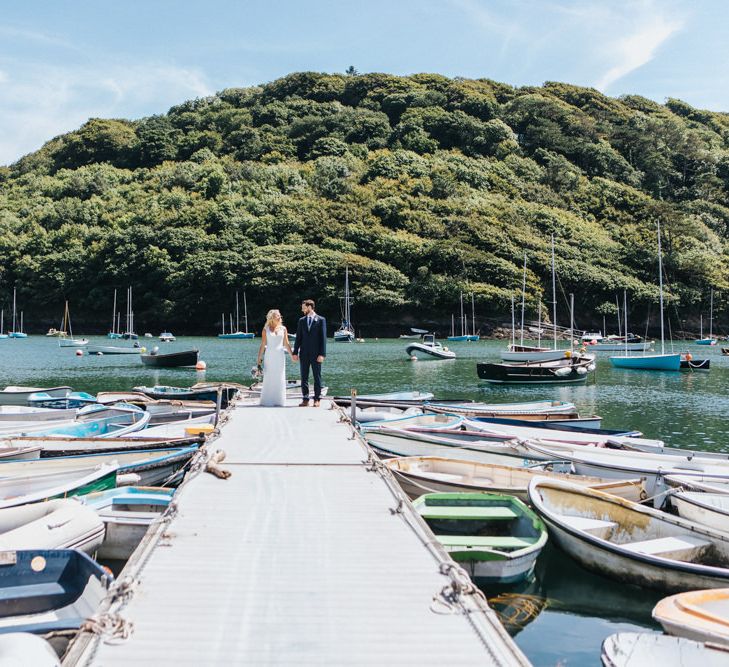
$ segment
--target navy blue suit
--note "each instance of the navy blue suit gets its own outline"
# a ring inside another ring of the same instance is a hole
[[[327,335],[325,318],[315,314],[309,328],[306,315],[298,321],[295,344],[293,350],[294,354],[299,356],[301,377],[302,394],[304,401],[309,399],[309,371],[311,368],[314,378],[314,401],[320,400],[321,394],[321,363],[316,361],[318,356],[326,356],[326,347]]]

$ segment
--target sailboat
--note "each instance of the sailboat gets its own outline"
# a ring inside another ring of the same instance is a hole
[[[609,356],[612,365],[617,368],[624,368],[640,370],[655,370],[676,371],[680,370],[681,360],[681,354],[665,354],[663,303],[662,249],[661,244],[660,221],[657,225],[658,250],[659,291],[660,305],[661,343],[661,353],[641,356],[629,356],[626,350],[623,356]],[[624,329],[627,333],[627,323]]]
[[[130,286],[127,291],[127,302],[126,325],[126,330],[121,337],[126,340],[138,340],[138,335],[134,330],[134,315],[132,301],[132,287]]]
[[[478,336],[468,333],[467,318],[464,312],[463,297],[463,292],[460,293],[460,328],[461,332],[460,335],[456,335],[455,330],[455,323],[452,316],[452,329],[451,336],[446,337],[448,341],[457,342],[469,342],[478,340]],[[474,327],[476,325],[472,323]]]
[[[0,310],[0,339],[7,339],[8,335],[4,333],[4,310]]]
[[[107,338],[112,339],[122,339],[122,334],[119,328],[116,309],[117,305],[117,290],[114,288],[113,305],[111,327],[110,331],[107,334]]]
[[[526,275],[526,253],[524,257],[522,300],[521,331],[520,344],[516,346],[514,329],[513,297],[512,300],[512,341],[507,350],[500,352],[501,361],[516,362],[544,362],[561,360],[565,358],[565,351],[557,348],[556,307],[557,302],[554,245],[554,238],[552,234],[551,245],[551,258],[553,305],[554,348],[550,350],[546,347],[524,345],[524,318]],[[541,316],[540,318],[539,334],[541,337]]]
[[[334,336],[335,342],[354,342],[355,338],[355,333],[351,321],[351,304],[352,300],[349,289],[349,279],[348,266],[345,269],[345,288],[344,297],[341,299],[342,303],[342,321],[340,327],[335,331]]]
[[[8,334],[8,338],[20,339],[27,338],[27,334],[23,332],[22,313],[21,311],[20,329],[16,331],[16,288],[14,288],[13,293],[13,321],[12,330]]]
[[[233,331],[232,320],[232,314],[231,317],[230,333],[225,333],[225,317],[223,314],[222,323],[222,333],[217,335],[219,339],[252,339],[255,337],[255,333],[248,331],[247,301],[245,291],[244,294],[244,330],[241,332],[239,318],[239,294],[236,290],[236,324],[235,331]]]
[[[716,345],[717,341],[713,336],[713,289],[712,287],[710,297],[710,330],[708,339],[703,337],[703,315],[700,316],[700,338],[694,341],[695,344],[700,345]]]
[[[59,347],[75,347],[73,348],[82,347],[88,345],[89,341],[85,338],[79,339],[74,339],[72,329],[68,302],[66,300],[64,314],[61,326],[61,331],[66,331],[67,329],[71,337],[67,338],[59,338]]]

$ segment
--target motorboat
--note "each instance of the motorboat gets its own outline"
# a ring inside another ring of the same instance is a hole
[[[456,353],[436,341],[434,334],[424,334],[420,342],[412,342],[407,345],[406,349],[406,353],[410,358],[423,359],[456,359]]]

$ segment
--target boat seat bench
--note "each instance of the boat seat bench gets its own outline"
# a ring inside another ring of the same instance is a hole
[[[689,535],[679,535],[652,539],[619,545],[626,551],[676,560],[691,561],[697,558],[712,545],[709,541]]]
[[[438,540],[445,548],[465,547],[476,547],[500,549],[517,549],[529,547],[537,543],[539,538],[507,536],[462,536],[440,535],[436,535]]]
[[[481,506],[426,506],[417,508],[424,519],[472,519],[495,520],[512,520],[518,518],[518,514],[514,510],[509,507],[493,506],[495,507]]]
[[[571,527],[602,539],[607,539],[614,528],[617,528],[618,524],[615,522],[584,517],[564,515],[559,515],[559,520],[565,524]]]

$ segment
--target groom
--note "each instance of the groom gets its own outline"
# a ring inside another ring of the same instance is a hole
[[[309,369],[311,368],[314,378],[314,407],[320,407],[321,389],[321,367],[326,355],[326,320],[314,311],[315,304],[313,300],[307,299],[302,302],[302,309],[303,317],[299,319],[293,353],[293,360],[300,362],[302,397],[301,408],[309,405]]]

